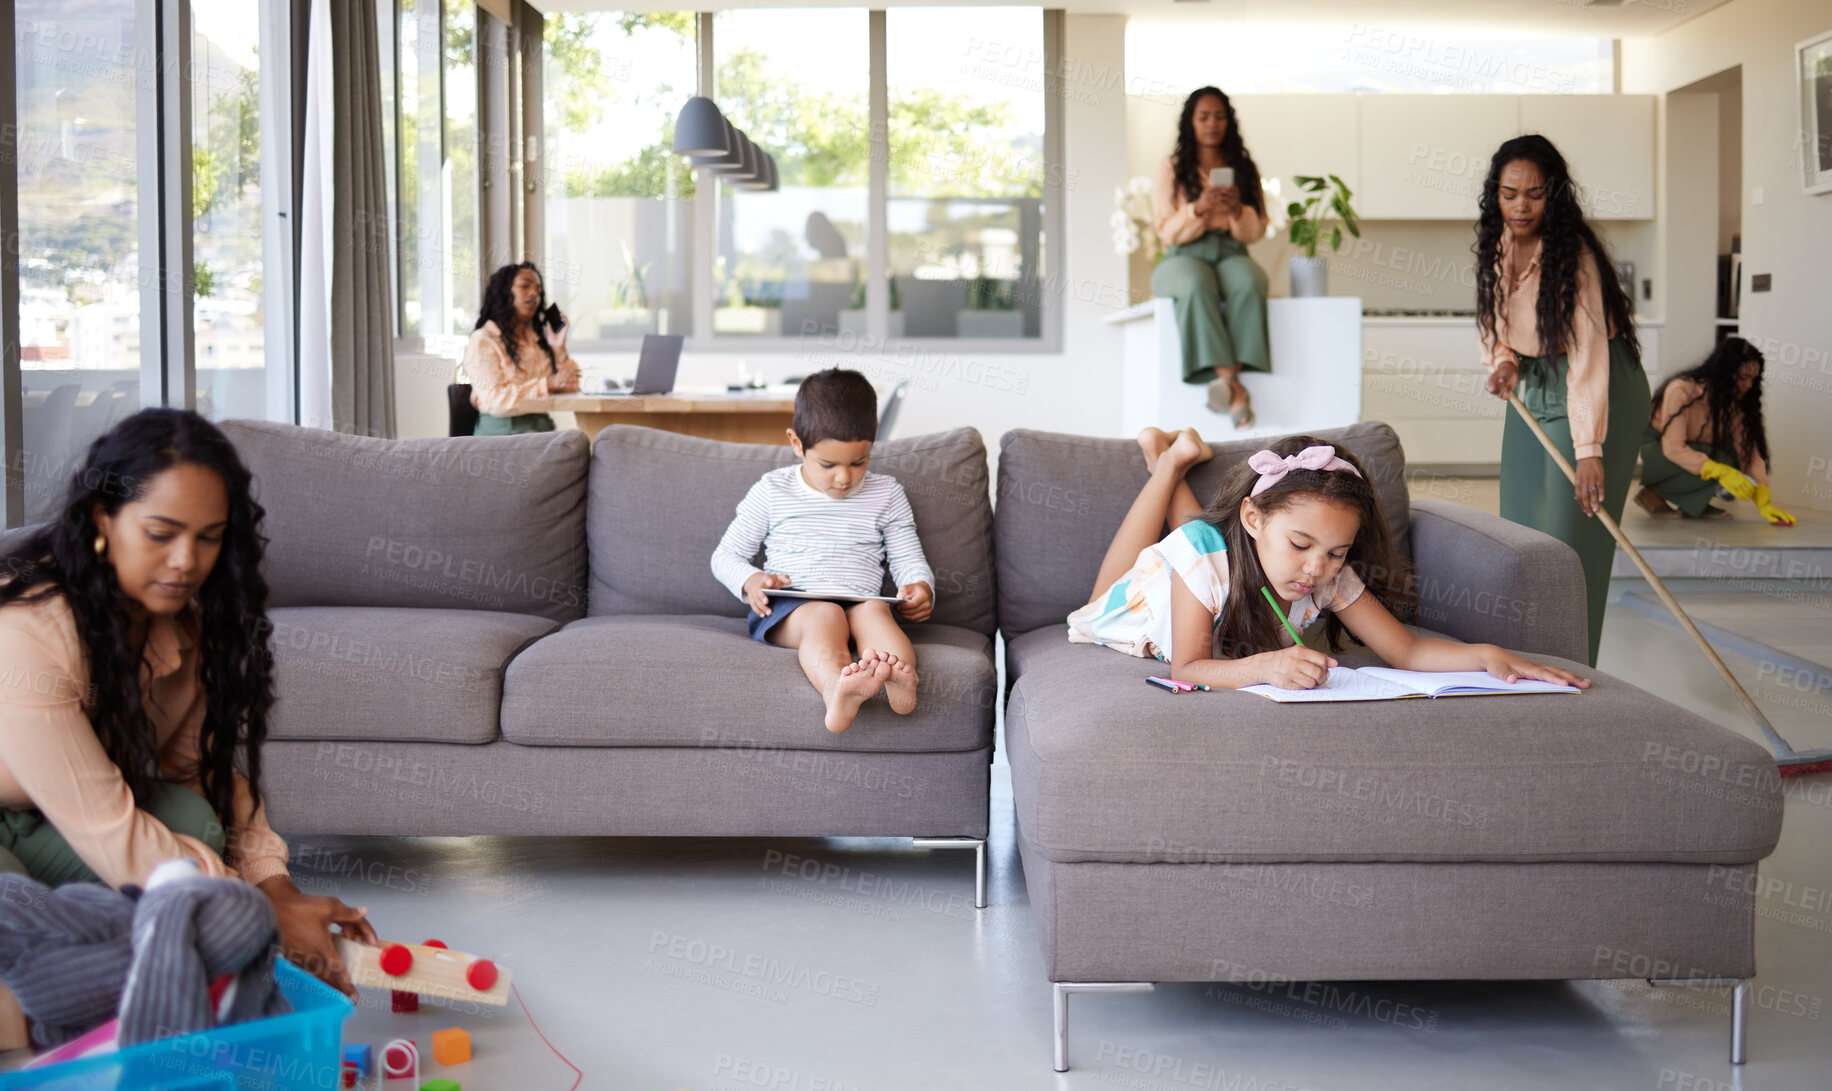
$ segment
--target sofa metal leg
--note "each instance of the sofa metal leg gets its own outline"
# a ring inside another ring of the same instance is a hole
[[[1749,983],[1748,978],[1737,981],[1733,991],[1731,1037],[1729,1062],[1733,1065],[1742,1065],[1746,1063]]]
[[[1665,979],[1647,979],[1651,986],[1661,987],[1680,986],[1732,987],[1730,1062],[1733,1066],[1746,1064],[1748,1011],[1749,978],[1712,977],[1708,978]]]
[[[1068,997],[1075,992],[1152,992],[1155,984],[1148,982],[1053,982],[1054,1055],[1052,1068],[1059,1073],[1068,1071],[1068,1046],[1067,1035]]]
[[[983,909],[987,906],[986,892],[987,878],[986,839],[968,838],[932,838],[916,837],[912,839],[914,847],[946,849],[972,849],[975,853],[975,907]]]

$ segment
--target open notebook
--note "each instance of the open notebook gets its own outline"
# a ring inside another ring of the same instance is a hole
[[[1349,668],[1337,667],[1330,670],[1327,686],[1306,690],[1285,689],[1267,684],[1242,687],[1242,692],[1253,693],[1283,703],[1391,700],[1405,698],[1527,693],[1581,693],[1576,687],[1536,680],[1523,680],[1510,684],[1483,671],[1447,672],[1418,672],[1381,667]]]

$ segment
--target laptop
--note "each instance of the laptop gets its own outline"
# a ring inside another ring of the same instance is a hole
[[[669,394],[675,383],[684,339],[683,335],[645,335],[641,346],[637,374],[630,389],[610,391],[598,396],[633,396]]]

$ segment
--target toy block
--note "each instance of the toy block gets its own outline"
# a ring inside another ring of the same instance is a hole
[[[358,1087],[361,1078],[356,1067],[352,1064],[341,1065],[341,1081],[339,1085],[345,1091]]]
[[[461,1086],[458,1082],[446,1079],[433,1079],[422,1084],[420,1091],[462,1091]]]
[[[417,994],[410,991],[392,990],[391,1010],[395,1013],[408,1013],[417,1012],[419,1007]]]
[[[501,1006],[508,1003],[513,978],[509,970],[477,956],[436,946],[393,943],[371,946],[340,937],[336,940],[338,955],[355,984],[454,1000],[467,1000]]]
[[[472,1055],[470,1038],[467,1031],[454,1027],[432,1032],[432,1046],[434,1059],[441,1065],[454,1065],[468,1062]]]
[[[390,1079],[401,1078],[418,1078],[418,1063],[419,1055],[417,1044],[411,1040],[403,1039],[396,1039],[389,1042],[384,1048],[382,1058],[383,1073]]]
[[[347,1065],[354,1064],[358,1071],[359,1077],[367,1077],[373,1068],[373,1052],[371,1046],[365,1043],[354,1043],[343,1045],[343,1063]]]

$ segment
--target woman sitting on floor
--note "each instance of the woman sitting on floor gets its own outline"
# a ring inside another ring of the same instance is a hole
[[[1762,516],[1772,524],[1793,526],[1795,518],[1772,504],[1767,471],[1768,448],[1760,401],[1764,356],[1743,338],[1731,337],[1722,341],[1704,362],[1667,380],[1653,398],[1654,408],[1641,447],[1642,485],[1636,503],[1655,517],[1727,518],[1729,512],[1710,503],[1721,487],[1735,498],[1755,501]]]
[[[156,866],[171,859],[192,860],[205,875],[240,878],[256,886],[273,904],[284,954],[346,992],[354,992],[335,954],[331,926],[370,944],[376,938],[361,909],[299,891],[288,875],[288,847],[266,824],[260,787],[261,752],[273,699],[260,524],[264,511],[251,495],[251,476],[223,432],[190,410],[148,409],[133,415],[94,441],[55,519],[0,556],[0,872],[20,872],[50,886],[81,882],[144,886]],[[0,988],[0,1049],[23,1044],[24,1026],[10,995]]]

